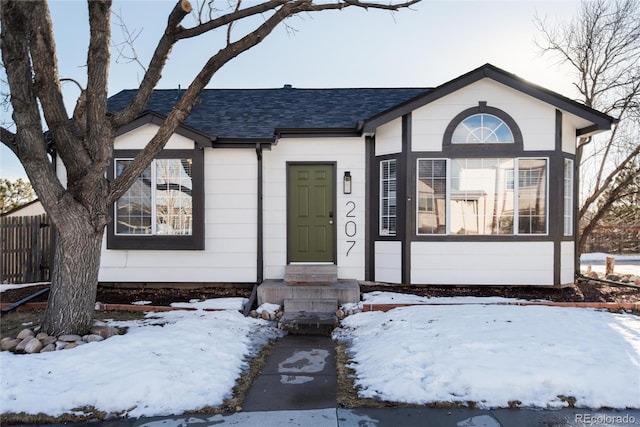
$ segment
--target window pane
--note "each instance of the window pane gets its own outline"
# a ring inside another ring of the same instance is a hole
[[[564,164],[564,194],[563,198],[564,212],[564,225],[563,227],[565,236],[569,236],[573,235],[573,165],[573,161],[569,159],[565,159]]]
[[[392,236],[396,235],[396,160],[389,160],[381,161],[380,166],[380,231],[380,235],[385,235]]]
[[[519,213],[518,226],[518,232],[521,234],[546,234],[546,202],[547,204],[546,187],[547,163],[545,159],[521,159],[519,162],[518,215]]]
[[[469,143],[473,144],[488,143],[514,143],[514,138],[510,129],[503,120],[497,117],[489,114],[475,114],[465,119],[457,126],[452,134],[451,143]]]
[[[117,234],[152,234],[152,219],[151,168],[144,169],[144,171],[131,187],[116,203],[116,209],[115,228]],[[131,162],[131,160],[121,160],[117,159],[115,163],[116,169],[116,176],[121,174],[125,166]]]
[[[155,197],[156,211],[156,233],[160,235],[192,235],[192,159],[157,159],[155,163],[156,175],[156,193]]]
[[[446,160],[442,159],[435,160],[429,159],[420,159],[418,162],[418,193],[417,220],[418,234],[446,234]]]
[[[479,158],[481,159],[453,159],[451,169],[451,199],[450,230],[451,234],[476,235],[513,234],[514,196],[513,184],[509,185],[509,179],[513,180],[514,159],[504,159]]]

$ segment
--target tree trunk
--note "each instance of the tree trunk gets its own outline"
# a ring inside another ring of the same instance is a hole
[[[42,331],[54,336],[65,334],[75,334],[82,335],[88,332],[93,315],[96,297],[103,232],[98,232],[90,226],[88,218],[80,216],[67,221],[64,227],[56,226],[59,231],[57,236],[50,292],[42,326]]]

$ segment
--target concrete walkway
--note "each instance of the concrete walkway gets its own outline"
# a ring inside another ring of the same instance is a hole
[[[330,337],[315,335],[286,335],[275,343],[273,350],[260,374],[255,380],[248,393],[242,406],[244,411],[303,410],[329,408],[336,407],[336,394],[337,386],[334,344]]]

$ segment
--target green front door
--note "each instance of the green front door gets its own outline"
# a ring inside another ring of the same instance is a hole
[[[288,166],[287,186],[288,184],[287,231],[288,262],[335,262],[334,208],[334,166],[330,164],[292,164]]]

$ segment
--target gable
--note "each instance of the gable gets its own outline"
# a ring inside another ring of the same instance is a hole
[[[509,73],[490,64],[486,64],[481,67],[422,94],[418,95],[412,99],[371,117],[363,126],[363,132],[371,133],[379,126],[417,109],[463,89],[483,79],[488,79],[526,95],[531,98],[547,104],[554,108],[567,113],[572,116],[576,126],[576,136],[583,136],[600,131],[609,130],[611,126],[617,119],[600,112],[542,87],[526,81],[513,74]]]

